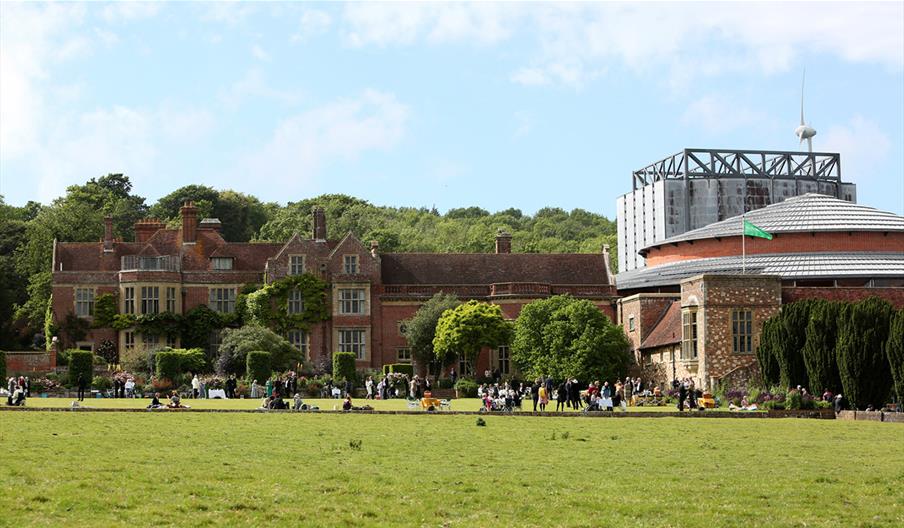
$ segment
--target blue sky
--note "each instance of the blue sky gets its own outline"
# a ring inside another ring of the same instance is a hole
[[[544,206],[589,209],[614,218],[615,197],[631,189],[630,171],[686,147],[797,150],[801,71],[807,69],[806,116],[817,131],[813,149],[841,152],[844,178],[858,184],[859,202],[904,214],[904,3],[620,4],[474,4],[166,3],[16,4],[0,3],[0,192],[8,203],[49,202],[71,185],[110,172],[126,172],[149,203],[184,184],[197,183],[237,190],[282,203],[325,193],[348,193],[378,204],[449,208],[476,204],[493,211],[515,206],[531,213]]]

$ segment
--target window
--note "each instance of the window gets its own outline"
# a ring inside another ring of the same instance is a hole
[[[233,257],[215,257],[211,259],[211,268],[214,270],[233,270]]]
[[[126,314],[135,314],[135,287],[124,287],[124,301],[123,312]]]
[[[732,310],[732,327],[733,353],[738,354],[748,354],[752,353],[752,310]]]
[[[467,359],[462,356],[459,356],[458,367],[458,371],[457,373],[459,377],[469,377],[473,376],[473,371],[471,363]]]
[[[123,341],[124,348],[124,352],[128,353],[134,351],[135,345],[135,335],[134,331],[125,331]]]
[[[308,358],[308,339],[307,332],[303,330],[299,330],[290,330],[287,335],[287,340],[296,348],[301,352],[304,358]]]
[[[287,309],[289,314],[301,314],[304,310],[304,301],[303,296],[301,291],[297,289],[294,289],[288,292],[288,305]]]
[[[209,292],[209,307],[216,312],[225,313],[233,313],[235,309],[236,290],[233,288],[211,288]]]
[[[177,338],[174,336],[167,336],[166,339],[166,346],[170,348],[177,348]]]
[[[365,294],[365,290],[362,288],[358,289],[339,289],[339,314],[364,314]]]
[[[366,358],[365,341],[365,330],[361,329],[339,329],[339,352],[350,352],[355,353],[357,359],[362,360]]]
[[[176,313],[176,287],[166,287],[166,311]]]
[[[344,274],[354,274],[358,273],[358,259],[357,255],[344,255]]]
[[[305,260],[303,255],[292,255],[289,259],[289,275],[302,275],[305,271]]]
[[[157,314],[159,311],[159,287],[155,286],[143,286],[141,289],[141,314]]]
[[[508,346],[502,346],[497,349],[497,366],[502,375],[506,375],[510,374],[510,352]]]
[[[629,316],[629,321],[628,319],[629,325],[629,331],[633,332],[634,330],[635,332],[635,317],[633,314]]]
[[[142,340],[143,346],[145,351],[152,351],[160,348],[159,341],[159,337],[155,335],[142,335]]]
[[[75,306],[76,310],[76,315],[80,317],[88,317],[94,315],[94,304],[95,292],[93,288],[76,288],[76,302]]]
[[[411,363],[412,359],[411,352],[409,348],[398,348],[397,351],[397,363]]]
[[[696,309],[682,311],[682,339],[681,360],[696,360],[698,355],[697,334],[697,313]]]

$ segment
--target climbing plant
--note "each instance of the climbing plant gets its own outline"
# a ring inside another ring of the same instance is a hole
[[[246,296],[245,307],[250,321],[269,328],[280,334],[292,329],[309,329],[311,325],[329,319],[329,306],[326,282],[312,275],[307,273],[299,275],[290,276],[267,285],[251,293]],[[300,291],[303,307],[300,313],[288,313],[288,294],[295,290]]]
[[[118,313],[117,304],[117,299],[115,295],[111,293],[106,293],[96,296],[94,308],[94,317],[92,326],[95,328],[103,328],[111,326],[115,317]]]

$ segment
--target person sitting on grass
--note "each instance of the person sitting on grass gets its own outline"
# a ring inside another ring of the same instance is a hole
[[[171,401],[167,405],[168,408],[176,409],[183,408],[189,408],[188,406],[181,403],[181,398],[177,391],[173,390],[169,399]]]
[[[346,397],[343,403],[342,408],[343,411],[351,411],[353,408],[352,402],[350,396],[346,396]]]
[[[149,409],[158,409],[163,407],[159,399],[160,395],[160,393],[159,392],[155,392],[151,403],[146,407]]]
[[[283,410],[288,408],[287,404],[284,401],[279,393],[280,392],[276,392],[271,396],[271,401],[269,407],[272,410]]]
[[[584,413],[588,412],[599,411],[601,410],[600,406],[601,398],[600,394],[598,392],[594,392],[590,397],[590,399],[587,405],[583,410]]]
[[[292,409],[296,411],[301,410],[308,410],[308,405],[304,403],[300,396],[297,392],[294,396],[294,403]]]
[[[26,396],[25,390],[22,385],[17,385],[15,390],[8,398],[8,405],[13,406],[25,406]]]

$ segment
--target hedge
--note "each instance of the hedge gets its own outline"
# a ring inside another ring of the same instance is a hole
[[[261,383],[270,378],[271,372],[271,357],[269,352],[263,351],[250,351],[246,358],[246,371],[249,379],[256,380]]]
[[[387,364],[383,366],[383,373],[384,375],[392,373],[396,373],[408,375],[410,377],[414,375],[414,368],[412,364],[394,363],[396,364]]]
[[[4,351],[0,351],[0,380],[6,381],[6,360]]]
[[[459,378],[454,385],[457,392],[457,397],[462,398],[467,397],[472,398],[477,396],[478,385],[474,380],[467,378]]]
[[[183,373],[188,372],[197,373],[202,372],[207,370],[207,363],[205,351],[200,348],[193,348],[189,349],[174,349],[181,353],[181,370]]]
[[[162,350],[157,352],[156,357],[156,377],[175,381],[182,371],[182,365],[183,355],[181,351],[175,350]]]
[[[356,371],[355,368],[356,355],[351,352],[336,352],[333,356],[333,378],[336,380],[354,380]]]
[[[93,377],[94,355],[91,351],[73,350],[68,351],[69,361],[69,371],[70,383],[77,386],[80,375],[86,386],[90,386]]]

